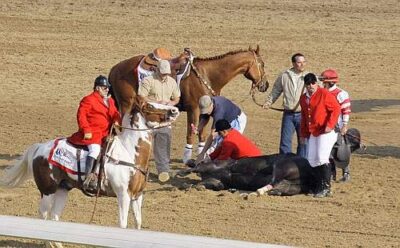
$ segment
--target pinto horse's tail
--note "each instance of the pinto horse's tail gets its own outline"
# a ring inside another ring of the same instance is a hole
[[[33,156],[36,151],[38,147],[38,143],[28,148],[20,158],[16,161],[14,165],[6,168],[3,174],[0,179],[0,187],[12,188],[17,187],[33,176],[32,167],[32,162]]]

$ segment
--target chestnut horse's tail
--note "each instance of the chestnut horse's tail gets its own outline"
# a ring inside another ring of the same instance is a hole
[[[33,176],[32,168],[32,164],[33,156],[37,149],[39,144],[35,144],[28,148],[22,156],[17,160],[13,166],[6,168],[4,173],[0,179],[0,187],[12,188],[17,187]]]

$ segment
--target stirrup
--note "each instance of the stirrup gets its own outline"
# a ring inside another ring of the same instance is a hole
[[[82,185],[82,188],[86,190],[87,191],[92,192],[96,192],[97,190],[97,175],[96,177],[95,173],[90,173],[86,176],[85,180]]]

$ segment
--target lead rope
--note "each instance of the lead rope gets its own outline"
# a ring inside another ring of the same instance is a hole
[[[281,112],[282,112],[286,109],[280,108],[270,107],[269,109]],[[252,98],[255,104],[261,107],[263,107],[263,104],[261,104],[257,103],[255,98],[255,94],[252,94]],[[288,111],[293,111],[297,109],[300,103],[300,97],[296,105],[293,109],[292,109]],[[303,87],[301,91],[302,93],[300,94],[304,94],[305,84],[303,84]]]

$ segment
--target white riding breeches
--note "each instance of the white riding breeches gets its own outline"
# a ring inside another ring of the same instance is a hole
[[[308,141],[308,151],[307,158],[309,162],[312,167],[316,167],[321,165],[324,164],[329,163],[329,159],[331,151],[337,139],[337,134],[333,129],[331,132],[322,134],[318,136],[316,136],[310,135],[310,137]]]
[[[91,144],[87,146],[89,151],[88,156],[93,157],[91,158],[97,159],[99,155],[101,150],[101,146],[98,144]]]
[[[241,114],[234,120],[230,123],[232,128],[236,129],[237,130],[242,134],[243,134],[245,128],[247,123],[247,117],[242,111]]]

